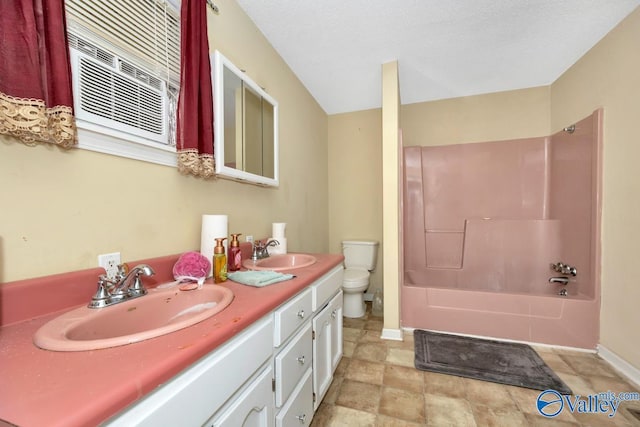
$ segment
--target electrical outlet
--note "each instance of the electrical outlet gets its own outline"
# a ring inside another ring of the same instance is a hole
[[[245,237],[245,241],[248,242],[253,243],[254,240],[252,235],[248,235]]]
[[[106,272],[108,278],[114,279],[118,271],[118,265],[121,264],[121,260],[120,253],[116,253],[102,254],[98,256],[98,265],[104,268]]]

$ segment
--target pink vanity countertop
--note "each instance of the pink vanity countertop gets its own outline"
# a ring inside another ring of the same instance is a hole
[[[99,268],[0,285],[0,336],[0,426],[3,420],[22,427],[37,426],[91,426],[99,424],[144,396],[198,360],[277,307],[343,261],[342,255],[330,254],[314,254],[318,260],[313,266],[290,271],[298,277],[292,280],[260,288],[242,285],[229,280],[223,283],[235,293],[234,301],[223,311],[206,320],[182,330],[134,344],[107,349],[79,352],[57,352],[40,349],[33,344],[32,337],[39,327],[63,312],[88,302],[95,289]],[[157,271],[151,286],[172,280],[171,269],[178,256],[171,256],[144,261]],[[55,295],[70,295],[81,301],[69,306]],[[56,288],[56,294],[49,293]]]

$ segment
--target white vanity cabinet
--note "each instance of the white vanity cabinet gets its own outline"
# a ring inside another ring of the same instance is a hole
[[[154,426],[165,425],[223,427],[306,427],[310,425],[313,415],[330,384],[342,354],[342,267],[338,266],[292,297],[279,307],[154,391],[139,402],[106,422],[110,426]]]

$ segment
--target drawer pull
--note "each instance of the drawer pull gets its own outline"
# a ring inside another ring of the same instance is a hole
[[[306,414],[301,414],[303,415],[297,415],[296,417],[300,422],[300,423],[304,424],[306,419]]]
[[[297,314],[297,316],[301,319],[303,319],[305,315],[305,314],[304,310],[300,310]]]
[[[300,356],[296,359],[300,365],[304,365],[305,361],[305,356],[303,355],[301,356]]]

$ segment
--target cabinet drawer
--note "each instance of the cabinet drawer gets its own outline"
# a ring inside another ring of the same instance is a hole
[[[289,397],[296,385],[304,374],[312,365],[312,333],[311,324],[309,322],[275,358],[275,402],[277,407],[281,407]]]
[[[302,379],[292,394],[292,396],[276,417],[276,427],[305,427],[310,425],[313,414],[312,376],[310,368],[304,375]]]
[[[343,268],[341,265],[336,267],[317,281],[311,286],[312,296],[312,308],[314,312],[322,308],[327,301],[341,289],[343,278]]]
[[[311,291],[307,289],[282,306],[274,312],[274,346],[278,347],[284,343],[306,320],[310,318],[312,312]]]

